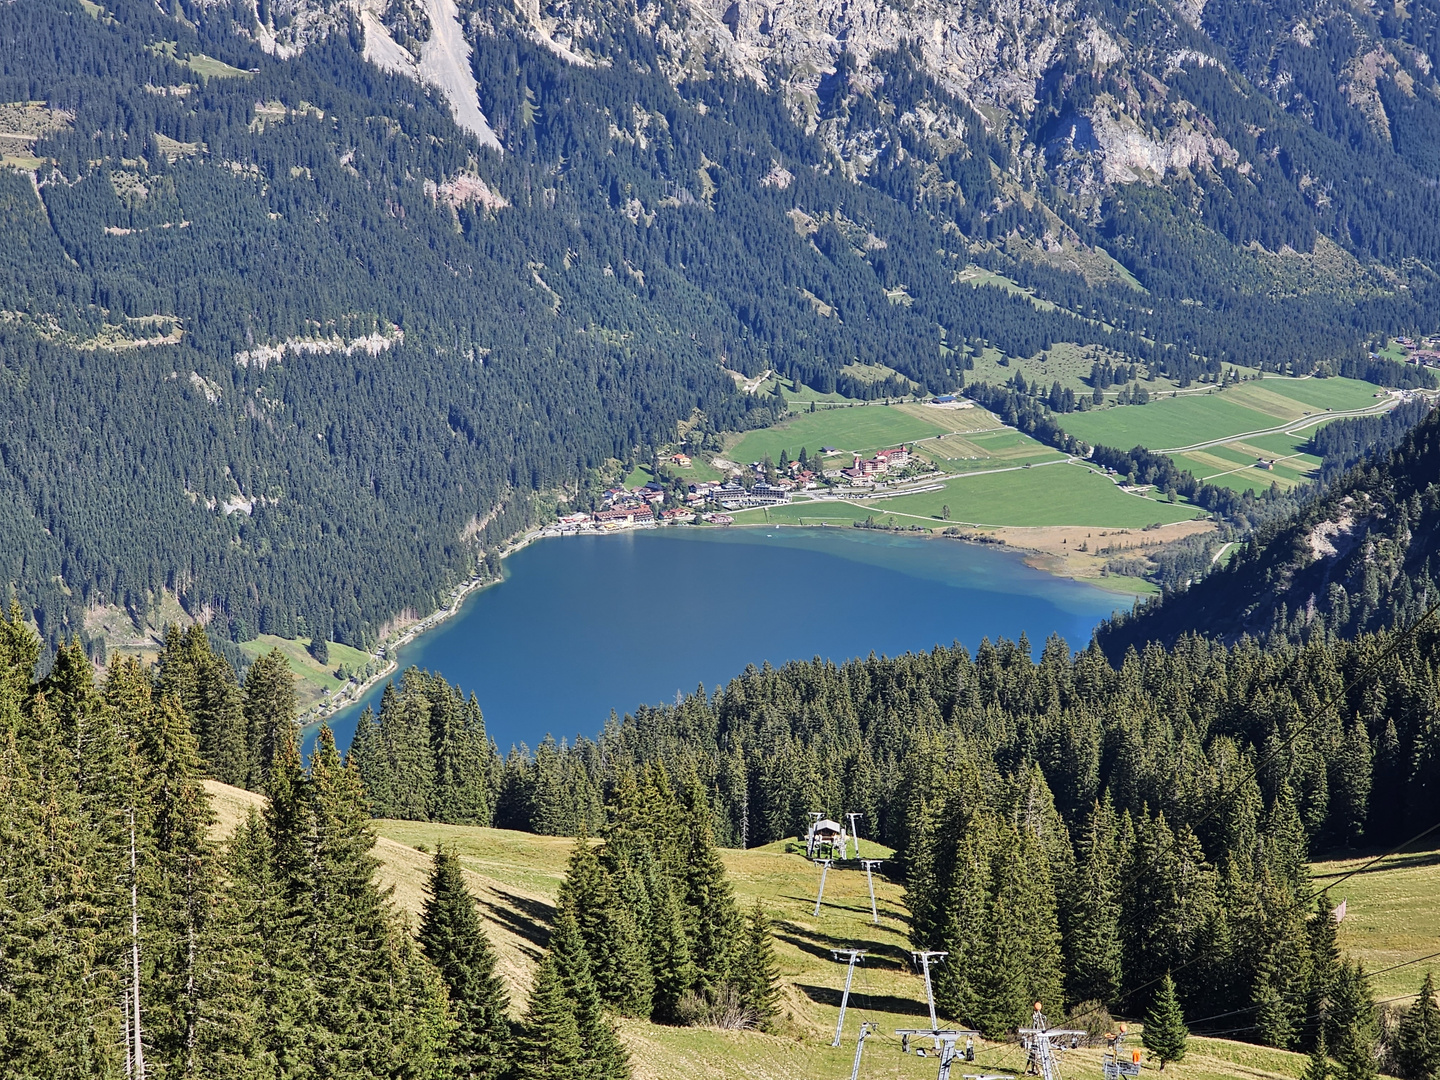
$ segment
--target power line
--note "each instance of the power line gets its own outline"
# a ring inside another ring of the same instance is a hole
[[[1440,951],[1369,972],[1365,976],[1370,979],[1419,963],[1440,958]],[[1240,1008],[1188,1021],[1193,1025],[1199,1025],[1217,1019],[1221,1019],[1246,1013],[1261,1007],[1258,1002]],[[1303,995],[1295,993],[1277,995],[1281,1001],[1298,1001]],[[1388,1001],[1399,1000],[1404,997],[1411,997],[1416,995],[1402,995],[1398,998],[1384,999]],[[1230,1030],[1247,1030],[1243,1028]],[[1212,1031],[1205,1034],[1214,1034]]]
[[[1352,877],[1367,870],[1376,863],[1394,855],[1433,832],[1440,829],[1439,821],[1389,851],[1352,870],[1345,873],[1322,889],[1312,895],[1311,899],[1325,894],[1332,888],[1342,883]]]

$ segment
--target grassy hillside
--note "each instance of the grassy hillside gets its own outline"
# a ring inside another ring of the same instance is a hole
[[[341,665],[357,672],[375,659],[370,654],[337,642],[329,642],[328,664],[322,665],[308,652],[309,638],[286,639],[275,635],[266,634],[240,644],[241,649],[251,660],[278,648],[286,658],[294,677],[297,700],[302,710],[308,709],[346,684],[337,674]]]
[[[1440,955],[1420,963],[1407,963],[1440,951],[1440,859],[1440,850],[1398,855],[1335,886],[1329,893],[1333,902],[1345,901],[1348,909],[1339,929],[1341,945],[1364,962],[1374,975],[1374,989],[1379,999],[1407,998],[1415,994],[1428,970],[1440,976]],[[1317,883],[1322,887],[1374,857],[1368,855],[1319,863],[1314,866]]]
[[[633,1055],[636,1080],[678,1080],[698,1076],[737,1080],[801,1080],[846,1076],[853,1060],[855,1035],[862,1020],[878,1024],[878,1034],[867,1042],[860,1076],[873,1080],[933,1078],[936,1060],[901,1054],[895,1028],[928,1026],[923,983],[910,968],[902,885],[879,876],[875,882],[881,926],[872,926],[864,874],[854,869],[831,870],[820,915],[813,915],[818,872],[804,859],[802,847],[792,840],[749,851],[726,850],[723,857],[742,909],[761,899],[774,921],[784,990],[782,1023],[776,1034],[665,1027],[632,1020],[621,1021],[622,1034]],[[500,830],[384,820],[376,822],[382,881],[394,888],[393,901],[413,922],[417,919],[432,850],[440,842],[458,852],[501,958],[501,970],[512,990],[512,1010],[518,1015],[545,942],[572,840]],[[1300,1055],[1225,1040],[1194,1038],[1185,1063],[1165,1070],[1179,1080],[1296,1080],[1306,1060]],[[845,968],[829,957],[833,946],[867,949],[867,960],[857,968],[841,1047],[831,1048]],[[216,834],[224,834],[263,800],[253,794],[207,781],[218,819]],[[1022,1075],[1025,1055],[1015,1044],[981,1043],[975,1070]],[[1074,1080],[1099,1077],[1099,1049],[1068,1052],[1061,1065]],[[1366,934],[1363,923],[1349,923],[1347,945],[1366,957],[1380,945]],[[867,841],[866,856],[891,854]],[[1365,888],[1375,888],[1389,874],[1379,874]],[[1403,903],[1391,914],[1400,920]]]
[[[913,410],[881,405],[832,408],[797,415],[775,427],[753,431],[743,436],[726,454],[730,459],[744,463],[761,460],[767,455],[778,461],[782,449],[795,459],[803,446],[813,455],[823,446],[831,446],[848,453],[866,453],[922,438],[930,438],[954,430],[948,421],[950,414],[943,410],[929,410],[934,416],[917,415]]]

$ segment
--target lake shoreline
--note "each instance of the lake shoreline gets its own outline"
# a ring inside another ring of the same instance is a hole
[[[481,697],[489,728],[502,747],[524,740],[532,747],[545,731],[595,733],[612,707],[620,711],[693,691],[698,682],[722,684],[750,664],[827,656],[840,663],[875,650],[895,655],[961,640],[974,648],[982,638],[1060,635],[1083,645],[1099,622],[1131,604],[1128,599],[1033,569],[1018,548],[975,544],[928,545],[880,530],[808,526],[767,530],[773,541],[751,527],[692,527],[656,537],[656,527],[626,530],[611,544],[588,531],[573,545],[535,545],[560,529],[532,529],[505,550],[522,561],[506,565],[507,590],[484,591],[485,582],[462,584],[442,609],[387,638],[383,670],[319,714],[305,717],[308,747],[320,722],[328,723],[343,748],[365,707],[377,708],[385,684],[411,665],[437,672]],[[705,615],[657,648],[653,634],[657,597],[689,597]],[[777,610],[764,582],[774,575],[801,590]],[[533,678],[542,654],[565,655],[567,662],[544,679]]]
[[[1027,566],[1052,576],[1143,600],[1158,593],[1158,589],[1132,586],[1129,582],[1149,584],[1145,579],[1096,574],[1094,565],[1078,565],[1070,561],[1069,552],[1044,541],[1052,537],[1069,539],[1071,534],[1099,532],[1102,537],[1131,536],[1144,531],[1125,528],[1100,529],[1087,526],[999,526],[962,533],[948,533],[927,528],[912,530],[898,527],[842,525],[823,522],[812,525],[745,521],[724,527],[752,529],[862,530],[908,536],[919,539],[956,541],[983,547],[999,547],[1021,556]],[[1163,526],[1149,534],[1162,543],[1214,528],[1206,518]],[[1127,544],[1123,548],[1140,550],[1157,544]]]
[[[462,582],[451,591],[449,605],[438,609],[426,616],[405,623],[380,642],[372,656],[376,660],[384,660],[384,666],[380,670],[362,682],[345,688],[344,696],[335,696],[313,707],[299,717],[302,735],[317,729],[331,717],[360,703],[367,693],[399,671],[398,650],[440,626],[460,612],[466,600],[474,594],[504,581],[503,569],[501,576],[494,578],[473,577]],[[545,535],[544,529],[529,530],[499,552],[497,557],[502,561]]]
[[[1126,586],[1130,580],[1116,576],[1105,578],[1085,574],[1046,546],[1015,542],[1015,535],[1027,532],[1082,531],[1087,527],[997,527],[992,531],[954,534],[928,529],[861,528],[825,522],[812,525],[788,523],[736,522],[728,525],[674,526],[646,523],[603,532],[559,530],[552,524],[525,531],[497,554],[502,563],[542,539],[625,534],[675,528],[713,530],[774,530],[824,532],[874,532],[930,541],[957,541],[970,546],[1001,550],[1019,557],[1026,566],[1055,578],[1085,585],[1140,601],[1152,594]],[[399,652],[455,617],[473,595],[506,580],[503,572],[499,578],[470,578],[452,589],[448,604],[424,617],[411,620],[386,637],[372,655],[384,665],[362,683],[349,685],[342,696],[335,696],[315,706],[300,717],[302,732],[309,735],[337,714],[359,705],[370,691],[394,677],[401,668]],[[1128,535],[1134,530],[1102,530],[1102,535]]]

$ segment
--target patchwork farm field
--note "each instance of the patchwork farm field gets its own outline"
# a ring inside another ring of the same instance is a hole
[[[1377,407],[1374,385],[1347,379],[1293,379],[1271,378],[1209,393],[1164,397],[1142,406],[1125,406],[1059,416],[1058,420],[1066,431],[1088,442],[1128,449],[1138,444],[1153,450],[1180,448],[1292,424],[1299,425],[1329,409],[1343,411]]]
[[[1143,528],[1148,525],[1184,521],[1203,516],[1201,509],[1184,503],[1170,503],[1122,491],[1112,480],[1093,470],[1079,465],[1058,464],[953,477],[938,490],[886,498],[857,498],[848,502],[824,501],[797,501],[787,505],[735,512],[735,520],[740,523],[843,524],[872,517],[878,522],[902,526],[914,524],[933,529],[954,525],[1032,527],[1065,525],[1101,528]]]
[[[743,463],[762,460],[767,454],[777,462],[782,451],[795,459],[803,446],[812,458],[825,446],[837,448],[833,463],[848,464],[850,453],[867,454],[904,443],[935,439],[949,435],[1012,430],[1003,428],[998,419],[982,408],[942,408],[920,403],[908,402],[889,405],[872,404],[825,408],[799,413],[777,426],[745,433],[726,452],[726,458]]]
[[[1181,503],[1171,504],[1121,491],[1110,479],[1086,467],[1061,464],[1008,472],[959,477],[948,481],[943,490],[882,500],[861,501],[874,510],[878,519],[883,514],[903,514],[934,519],[942,515],[943,507],[949,505],[951,521],[980,525],[1015,526],[1081,525],[1102,528],[1135,528],[1201,517],[1200,509]]]
[[[944,410],[933,409],[936,420],[917,415],[911,410],[893,406],[858,405],[851,407],[821,409],[814,413],[802,413],[776,426],[745,433],[724,456],[741,463],[762,460],[767,455],[777,462],[782,451],[795,459],[803,446],[812,457],[824,446],[832,446],[847,453],[867,453],[902,443],[949,433],[953,429],[941,418],[947,414]]]

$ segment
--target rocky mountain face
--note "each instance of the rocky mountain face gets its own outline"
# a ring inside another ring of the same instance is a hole
[[[910,165],[910,202],[939,208],[971,239],[1017,246],[1020,256],[1103,279],[1110,255],[1136,270],[1164,260],[1150,231],[1167,232],[1166,247],[1256,290],[1296,292],[1334,286],[1335,271],[1362,292],[1384,294],[1429,283],[1440,245],[1440,228],[1423,220],[1399,229],[1396,220],[1430,215],[1440,154],[1439,5],[1429,0],[1394,6],[1332,3],[1036,2],[1029,0],[818,0],[688,0],[660,3],[599,0],[256,0],[251,17],[235,17],[235,30],[283,57],[358,18],[367,59],[442,87],[458,122],[488,145],[500,145],[465,84],[464,48],[493,49],[506,37],[522,37],[568,65],[612,73],[653,67],[677,90],[701,82],[738,82],[782,104],[793,125],[825,150],[825,166],[855,181],[879,184],[900,165]],[[631,37],[645,41],[645,60],[628,54]],[[1179,288],[1203,303],[1202,288]]]

